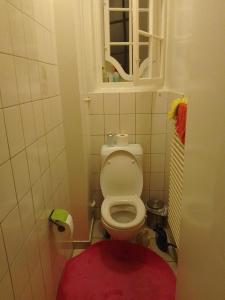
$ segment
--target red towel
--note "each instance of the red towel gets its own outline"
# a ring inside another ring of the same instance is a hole
[[[185,140],[186,122],[187,108],[187,104],[183,103],[181,105],[180,103],[177,110],[176,125],[176,131],[182,143],[185,144]]]

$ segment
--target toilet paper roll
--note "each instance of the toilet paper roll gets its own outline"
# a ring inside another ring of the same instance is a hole
[[[128,139],[129,138],[128,134],[117,134],[116,137],[116,144],[119,146],[127,146],[129,144]]]
[[[70,231],[70,235],[72,238],[74,230],[74,225],[72,216],[69,214],[67,218],[66,222],[65,222]]]
[[[70,234],[71,238],[73,236],[74,226],[73,219],[69,212],[63,209],[55,209],[52,213],[50,217],[51,219],[54,223],[59,225],[65,228],[66,231],[70,230]]]

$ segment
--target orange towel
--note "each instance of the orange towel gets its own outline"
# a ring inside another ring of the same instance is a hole
[[[185,144],[185,140],[186,124],[187,106],[187,104],[183,103],[181,105],[180,103],[177,110],[176,125],[176,131],[182,143]]]

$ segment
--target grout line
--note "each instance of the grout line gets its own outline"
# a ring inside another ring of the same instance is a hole
[[[34,103],[39,101],[43,101],[54,98],[61,97],[60,93],[59,95],[58,93],[57,95],[46,97],[33,100],[32,99],[28,101],[22,102],[18,102],[18,103],[7,106],[2,105],[2,107],[0,107],[0,109],[5,109],[13,107],[20,105],[31,103]]]
[[[2,50],[0,50],[0,54],[3,55],[5,55],[13,57],[20,58],[28,60],[32,62],[34,62],[47,65],[52,66],[58,67],[56,66],[58,66],[58,64],[52,63],[45,61],[43,61],[39,59],[31,58],[27,56],[18,55],[13,53],[6,52]]]
[[[16,299],[15,296],[14,288],[13,287],[12,276],[10,268],[11,265],[10,265],[7,251],[6,246],[5,240],[1,224],[0,225],[0,233],[2,236],[3,241],[3,245],[5,252],[7,263],[8,269],[4,274],[4,276],[3,274],[1,281],[4,278],[8,271],[11,283],[11,285],[12,289],[11,289],[15,299]]]
[[[50,29],[43,24],[42,24],[37,20],[39,19],[35,19],[34,16],[32,16],[27,13],[23,9],[18,7],[12,3],[8,0],[5,1],[8,3],[9,7],[10,6],[22,13],[24,15],[28,17],[36,23],[38,24],[48,31],[49,33],[54,34],[55,32],[50,30]],[[34,15],[34,8],[32,4],[32,9]]]

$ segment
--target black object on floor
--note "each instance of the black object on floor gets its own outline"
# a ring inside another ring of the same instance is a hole
[[[107,230],[104,230],[103,237],[104,235],[104,239],[110,239],[111,237],[109,233],[108,234]]]
[[[175,248],[177,248],[176,245],[172,244],[173,243],[168,243],[168,240],[166,232],[163,227],[159,224],[157,224],[154,229],[154,230],[156,233],[156,243],[159,249],[164,252],[168,252],[168,247],[171,246]]]

